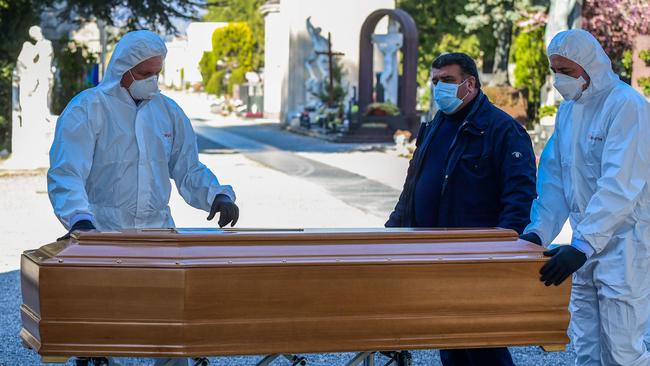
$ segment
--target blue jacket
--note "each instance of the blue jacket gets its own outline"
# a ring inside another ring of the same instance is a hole
[[[492,104],[484,94],[479,92],[476,103],[461,126],[450,148],[447,160],[439,207],[430,207],[439,210],[439,227],[494,227],[509,228],[521,233],[529,222],[529,215],[532,202],[536,196],[536,162],[530,138],[524,128],[510,116]],[[428,146],[433,142],[436,129],[441,121],[441,112],[438,112],[432,121],[421,126],[416,142],[416,149],[410,163],[404,187],[398,202],[385,227],[415,227],[414,212],[414,191]]]

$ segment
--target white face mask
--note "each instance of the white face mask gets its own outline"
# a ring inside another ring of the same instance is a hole
[[[564,74],[558,73],[554,73],[554,86],[566,101],[573,100],[577,100],[581,97],[583,90],[584,85],[586,85],[586,82],[582,76],[578,78],[574,78],[570,76]]]
[[[149,99],[153,98],[158,91],[158,75],[154,75],[148,78],[140,80],[136,80],[130,70],[128,71],[133,79],[133,81],[128,89],[132,97],[136,100],[140,100]]]

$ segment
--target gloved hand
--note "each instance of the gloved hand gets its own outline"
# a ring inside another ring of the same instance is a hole
[[[540,281],[544,282],[546,286],[550,286],[552,284],[559,285],[568,277],[584,265],[587,259],[585,254],[571,245],[561,245],[552,250],[542,253],[546,256],[552,258],[540,269]]]
[[[212,220],[217,212],[220,212],[220,217],[218,223],[219,227],[223,227],[229,223],[230,223],[232,228],[237,223],[239,216],[239,208],[228,196],[223,194],[220,194],[215,197],[207,220]]]
[[[62,237],[58,238],[57,241],[70,239],[71,235],[72,232],[77,231],[89,231],[96,230],[96,229],[90,220],[80,220],[75,223],[70,229],[67,234]]]
[[[523,234],[519,236],[520,239],[536,244],[541,246],[542,245],[540,237],[537,234],[533,232],[528,232],[530,233]]]

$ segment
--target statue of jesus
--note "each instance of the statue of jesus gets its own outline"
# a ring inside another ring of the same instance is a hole
[[[397,105],[398,99],[398,68],[397,51],[403,46],[403,35],[399,31],[399,24],[391,19],[389,22],[387,34],[376,34],[372,35],[372,41],[382,53],[384,63],[380,81],[384,89],[384,100]]]

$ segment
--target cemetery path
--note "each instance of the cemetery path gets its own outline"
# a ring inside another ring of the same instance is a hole
[[[387,218],[394,207],[400,194],[399,190],[360,174],[299,155],[303,151],[334,153],[344,153],[374,149],[372,145],[352,144],[334,144],[281,131],[271,125],[240,126],[219,128],[195,124],[195,130],[200,137],[201,150],[230,148],[263,165],[294,177],[298,177],[325,188],[332,196],[351,206],[371,215]]]

